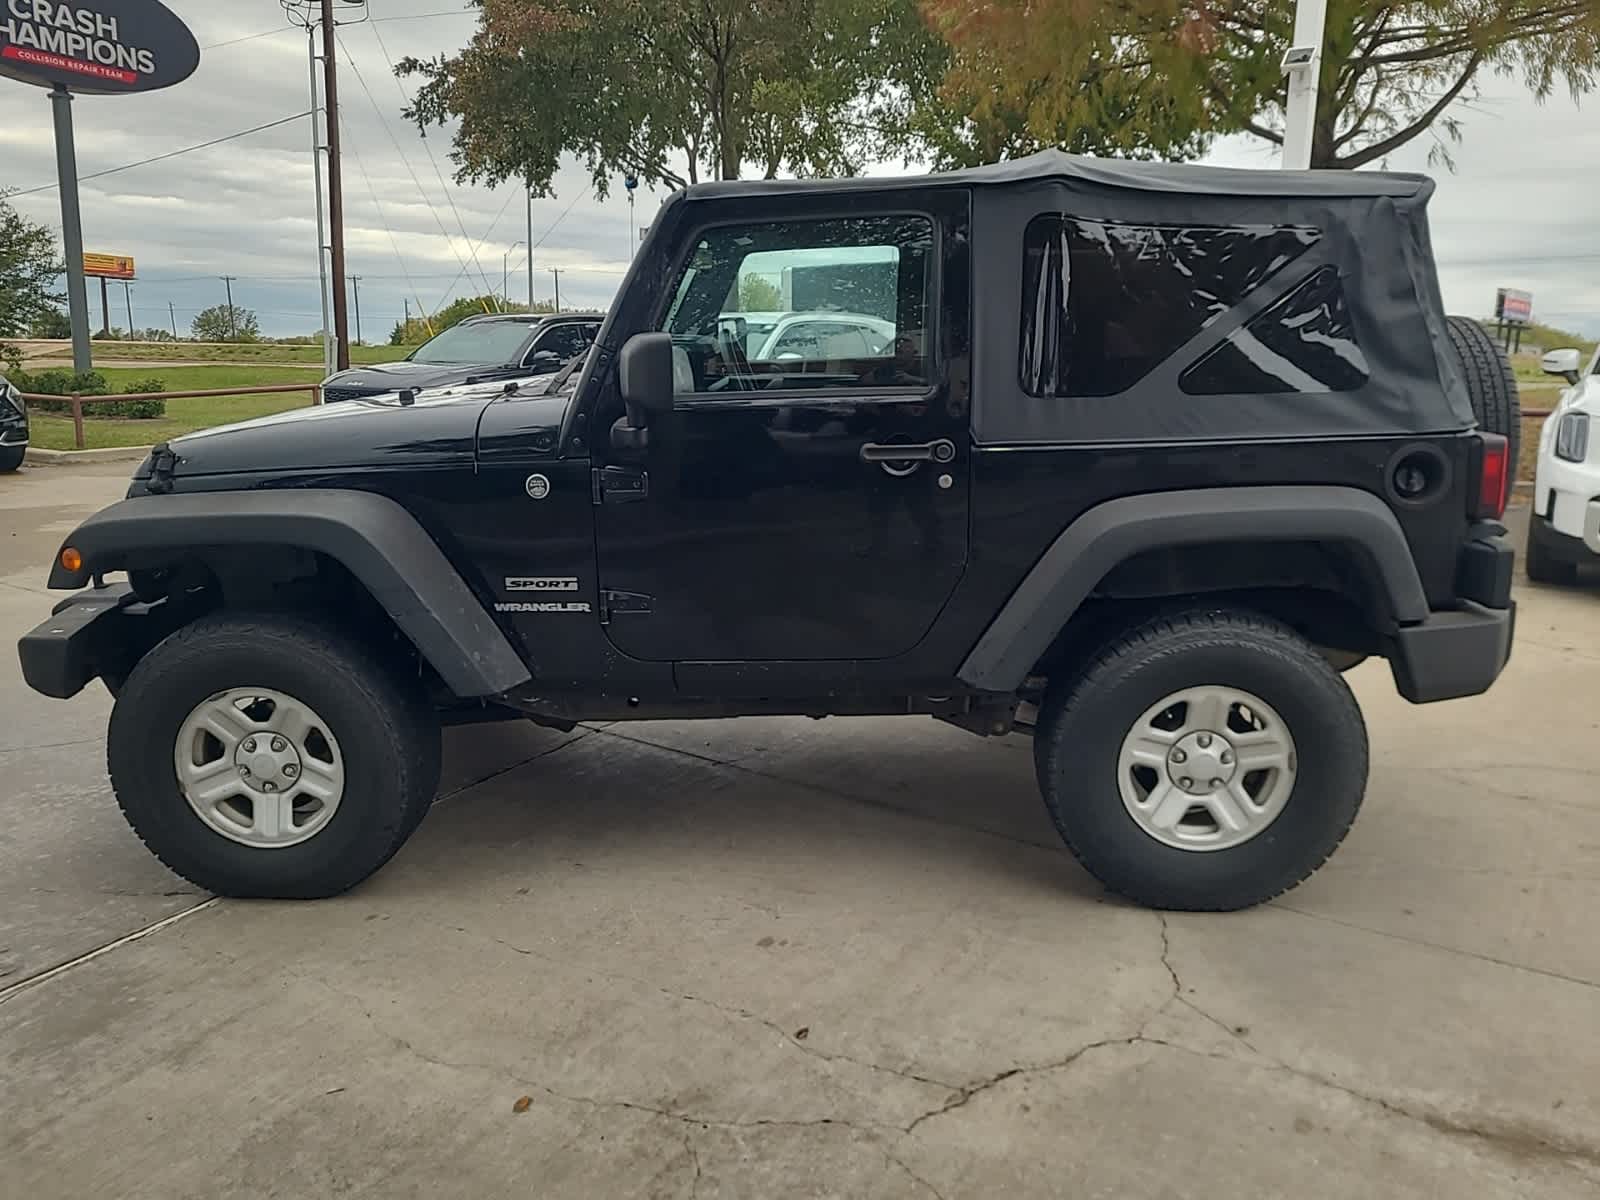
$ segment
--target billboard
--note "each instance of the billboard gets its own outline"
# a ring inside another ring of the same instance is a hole
[[[189,77],[198,66],[200,53],[195,39],[181,20],[157,0],[0,0],[0,74],[41,87],[62,86],[78,94],[115,94],[139,92],[172,86]]]
[[[83,268],[85,276],[124,280],[131,280],[135,278],[135,263],[133,258],[128,256],[87,253],[83,257]]]
[[[1533,297],[1529,292],[1508,288],[1497,289],[1495,308],[1495,319],[1503,323],[1523,325],[1531,323],[1533,314]]]

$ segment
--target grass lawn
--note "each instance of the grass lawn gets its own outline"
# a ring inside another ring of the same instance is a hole
[[[123,343],[106,341],[94,343],[95,357],[125,361],[148,361],[154,363],[176,361],[197,361],[225,363],[301,363],[319,366],[323,360],[323,349],[317,345],[255,344]],[[373,346],[351,346],[352,364],[361,365],[398,361],[411,352],[415,347]],[[61,358],[71,358],[70,346],[63,346]]]
[[[92,406],[86,406],[85,431],[86,449],[147,445],[198,430],[309,405],[310,392],[266,395],[249,395],[167,401],[167,417],[154,420],[130,420],[92,417]],[[108,368],[103,371],[115,391],[134,380],[159,377],[169,392],[292,383],[312,384],[320,380],[320,370],[313,368],[233,365],[209,367],[152,367]],[[31,415],[31,444],[44,449],[67,450],[75,448],[71,416],[39,413],[36,409]]]

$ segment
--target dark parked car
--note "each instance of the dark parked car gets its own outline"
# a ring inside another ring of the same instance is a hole
[[[30,437],[29,423],[26,405],[18,391],[4,377],[0,375],[0,473],[12,472],[19,468],[24,460]]]
[[[330,376],[323,384],[323,399],[328,403],[364,398],[410,389],[416,391],[481,380],[506,379],[553,373],[571,358],[584,352],[594,341],[604,317],[595,313],[566,313],[554,315],[528,314],[495,314],[469,318],[435,336],[401,362],[353,368]]]
[[[709,183],[677,192],[660,210],[591,354],[537,389],[484,388],[303,411],[161,445],[137,472],[128,496],[69,534],[48,583],[78,592],[21,643],[24,676],[38,692],[65,698],[100,676],[115,694],[107,761],[119,803],[137,833],[173,869],[212,893],[320,897],[354,886],[390,858],[428,813],[439,776],[440,722],[513,716],[568,730],[578,721],[779,715],[925,714],[980,736],[1030,734],[1043,799],[1071,852],[1109,887],[1153,907],[1216,910],[1255,905],[1299,883],[1335,851],[1363,803],[1369,756],[1361,710],[1339,671],[1370,654],[1387,658],[1400,694],[1419,704],[1487,690],[1510,655],[1512,552],[1500,523],[1510,464],[1506,437],[1477,428],[1472,395],[1502,364],[1465,362],[1448,331],[1428,242],[1426,177],[1368,172],[1251,172],[1046,155],[919,179]],[[769,358],[725,311],[754,279],[785,286],[799,311],[856,313],[890,325],[881,339],[811,338]]]

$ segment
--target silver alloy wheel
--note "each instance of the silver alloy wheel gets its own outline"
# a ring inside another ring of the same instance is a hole
[[[1117,768],[1119,791],[1128,813],[1145,833],[1168,846],[1195,851],[1214,851],[1238,846],[1261,833],[1281,814],[1293,790],[1297,766],[1296,748],[1290,730],[1278,713],[1258,697],[1241,689],[1208,685],[1174,692],[1146,710],[1123,740]]]
[[[345,784],[344,764],[338,743],[326,722],[309,706],[291,696],[267,689],[246,687],[219,692],[195,707],[181,726],[173,753],[178,785],[191,808],[210,829],[234,841],[257,848],[274,849],[300,844],[324,829],[339,807]]]

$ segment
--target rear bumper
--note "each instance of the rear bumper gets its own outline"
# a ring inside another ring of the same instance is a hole
[[[1399,628],[1388,655],[1398,691],[1412,703],[1425,703],[1480,694],[1490,687],[1510,659],[1515,623],[1515,604],[1510,600],[1515,554],[1499,524],[1483,523],[1472,529],[1458,559],[1456,607],[1434,612],[1423,622]]]
[[[128,619],[126,610],[137,601],[127,584],[79,592],[57,605],[51,618],[20,639],[18,650],[24,679],[32,689],[51,698],[70,698],[101,673],[108,656],[115,658],[119,637]]]
[[[1464,600],[1457,610],[1435,613],[1422,623],[1399,630],[1389,660],[1397,688],[1406,699],[1418,704],[1481,694],[1490,687],[1510,659],[1515,621],[1515,605],[1497,609]]]

